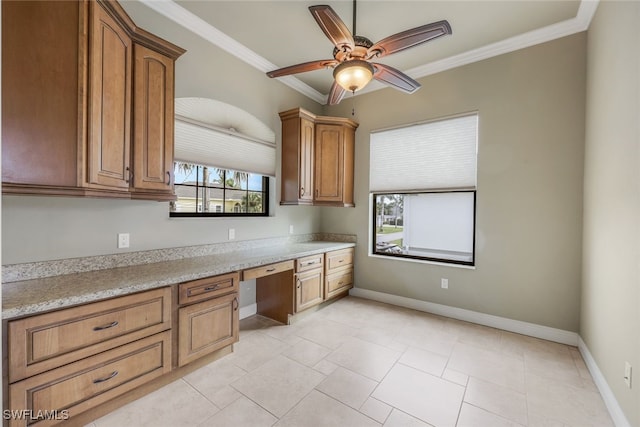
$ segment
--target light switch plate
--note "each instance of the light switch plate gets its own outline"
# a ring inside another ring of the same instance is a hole
[[[234,240],[235,238],[235,229],[231,228],[229,229],[228,230],[228,239],[230,240]]]

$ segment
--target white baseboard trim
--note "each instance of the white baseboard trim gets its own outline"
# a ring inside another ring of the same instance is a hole
[[[578,337],[578,347],[588,369],[592,376],[613,421],[616,427],[631,427],[631,426],[611,389],[605,379],[604,376],[598,367],[593,357],[581,337]]]
[[[359,288],[351,288],[349,295],[377,301],[425,312],[478,324],[560,343],[574,346],[578,345],[579,337],[577,333],[535,324],[501,317],[473,311],[415,299]]]
[[[257,312],[257,305],[258,304],[254,303],[243,307],[240,307],[239,318],[242,319],[249,317],[256,314]]]

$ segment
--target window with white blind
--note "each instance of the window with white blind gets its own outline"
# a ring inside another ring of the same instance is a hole
[[[370,137],[370,189],[372,200],[372,254],[400,258],[475,266],[475,221],[478,130],[478,113],[472,113],[459,116],[373,132]]]
[[[276,154],[275,133],[258,119],[245,111],[228,104],[205,98],[178,98],[175,102],[175,151],[174,178],[177,200],[170,204],[170,217],[190,216],[268,216],[269,206],[269,177],[275,176]]]

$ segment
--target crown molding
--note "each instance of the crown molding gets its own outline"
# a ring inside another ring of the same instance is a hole
[[[456,55],[407,70],[406,74],[415,79],[423,77],[497,56],[557,39],[587,30],[596,11],[599,0],[582,0],[579,7],[576,17],[494,43]],[[387,87],[381,84],[377,84],[359,91],[357,95],[371,92]]]
[[[461,66],[557,39],[587,30],[598,6],[600,0],[581,0],[576,17],[456,55],[406,70],[406,74],[415,79],[427,76]],[[277,68],[277,66],[230,37],[189,11],[180,6],[172,0],[140,0],[143,4],[201,37],[255,68],[264,73]],[[328,95],[321,93],[292,75],[278,78],[281,82],[318,103],[323,104],[327,102]],[[364,89],[358,92],[356,96],[388,87],[377,82],[373,82]]]
[[[277,66],[227,35],[189,11],[179,5],[172,0],[139,0],[146,6],[162,15],[229,53],[260,71],[265,73],[274,69],[279,68]],[[321,93],[293,76],[278,78],[281,82],[313,100],[322,104],[326,103],[327,96]]]

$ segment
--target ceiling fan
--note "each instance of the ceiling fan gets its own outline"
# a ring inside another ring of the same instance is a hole
[[[451,27],[446,20],[431,23],[394,34],[373,44],[368,38],[352,34],[334,10],[328,5],[309,6],[310,12],[324,33],[335,46],[332,59],[311,61],[278,69],[267,73],[271,78],[284,76],[326,68],[333,68],[334,80],[328,98],[328,105],[334,105],[340,102],[347,91],[354,92],[363,88],[373,78],[399,90],[409,93],[413,93],[420,88],[420,84],[404,73],[390,66],[371,61],[418,45],[452,33]],[[353,0],[353,34],[356,30],[356,0]]]

